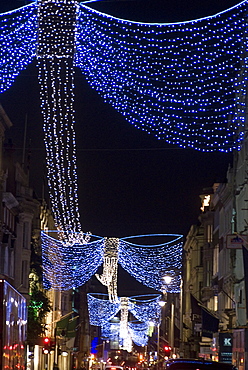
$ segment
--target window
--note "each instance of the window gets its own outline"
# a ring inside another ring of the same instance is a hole
[[[207,287],[211,286],[211,276],[210,265],[210,261],[207,261],[206,264],[207,269],[206,274],[207,272],[206,279],[206,286],[209,286]]]
[[[200,258],[199,265],[199,266],[203,266],[203,246],[201,246],[200,249],[200,253],[199,260]]]
[[[23,262],[22,260],[22,270],[21,283],[24,288],[27,288],[28,286],[28,261],[24,260]]]
[[[212,242],[213,238],[213,226],[214,225],[211,224],[207,225],[207,242],[210,243]]]
[[[213,273],[214,277],[218,272],[219,268],[219,247],[217,244],[214,249],[213,256]]]
[[[24,249],[28,249],[30,248],[29,243],[29,224],[28,222],[24,222],[23,225],[23,247]]]

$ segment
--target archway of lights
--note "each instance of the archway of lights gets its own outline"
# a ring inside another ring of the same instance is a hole
[[[35,3],[0,15],[1,42],[0,53],[1,93],[9,88],[19,73],[36,57],[38,62],[42,116],[43,114],[48,177],[51,203],[57,229],[60,230],[60,238],[67,245],[88,243],[89,237],[82,232],[78,207],[77,167],[76,162],[76,143],[74,125],[74,66],[79,67],[92,87],[134,126],[170,143],[205,151],[229,151],[240,147],[244,132],[245,116],[245,89],[247,78],[247,0],[241,2],[236,6],[211,17],[186,22],[169,24],[147,24],[118,19],[91,9],[75,0],[39,0]]]
[[[157,294],[149,295],[144,295],[129,297],[121,297],[114,304],[108,300],[108,296],[104,294],[95,294],[89,293],[87,297],[88,299],[88,304],[90,323],[92,325],[101,327],[101,333],[102,337],[112,340],[119,341],[120,348],[131,350],[132,341],[139,346],[143,346],[147,345],[149,337],[149,326],[159,326],[161,319],[161,306],[158,304],[161,299],[161,295]]]
[[[83,285],[89,278],[95,274],[100,266],[104,263],[102,275],[98,275],[99,280],[102,280],[108,288],[109,300],[111,304],[118,301],[117,290],[117,267],[112,272],[112,264],[106,263],[111,256],[132,276],[144,285],[162,292],[166,291],[178,293],[180,290],[180,285],[182,261],[182,235],[172,234],[156,234],[135,236],[123,238],[103,238],[92,235],[92,240],[86,244],[76,244],[72,247],[50,236],[43,231],[41,235],[42,241],[42,251],[44,275],[44,284],[45,288],[51,288],[61,290],[65,290]],[[163,277],[166,275],[170,275],[172,279],[168,287],[164,286]],[[164,241],[156,244],[148,243],[152,240],[156,240]],[[141,243],[137,244],[140,239]]]

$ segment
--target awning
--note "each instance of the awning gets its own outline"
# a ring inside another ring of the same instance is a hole
[[[56,324],[56,336],[62,336],[68,338],[73,338],[76,336],[76,332],[78,324],[79,316],[77,315],[76,317],[74,312],[71,312],[61,317],[59,321]]]
[[[202,336],[208,337],[209,338],[213,338],[213,333],[214,333],[218,332],[219,324],[219,319],[213,315],[208,311],[206,309],[202,308]]]

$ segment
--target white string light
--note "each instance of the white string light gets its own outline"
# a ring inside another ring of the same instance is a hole
[[[157,325],[160,323],[161,317],[161,306],[158,304],[162,296],[157,294],[136,296],[132,297],[122,297],[118,299],[118,303],[113,303],[108,300],[108,295],[104,294],[88,293],[87,295],[89,316],[91,325],[97,326],[101,326],[101,333],[102,337],[107,338],[111,340],[118,339],[120,347],[129,351],[131,351],[132,341],[138,345],[146,345],[148,341],[148,335],[149,323],[152,322]],[[137,320],[135,321],[128,321],[128,314],[129,310]],[[120,312],[120,318],[117,317],[119,310]]]
[[[138,281],[149,287],[162,292],[180,292],[181,273],[182,261],[182,235],[168,234],[153,234],[149,235],[141,235],[123,238],[119,240],[111,237],[109,247],[115,249],[118,243],[118,261],[125,270]],[[97,240],[84,244],[75,244],[73,248],[69,245],[65,244],[43,232],[42,235],[42,244],[43,264],[46,286],[50,286],[54,289],[67,289],[80,286],[96,273],[97,269],[104,261],[104,251],[106,247],[106,238],[91,236]],[[135,244],[128,241],[137,239],[146,240],[155,238],[162,238],[163,243],[154,245]],[[171,282],[165,288],[163,277],[167,275],[171,276]],[[114,288],[117,284],[117,272],[110,284]],[[111,292],[110,297],[114,303],[113,294],[115,288]],[[64,276],[66,276],[66,281],[62,281]]]
[[[120,338],[124,340],[124,339],[128,337],[128,304],[129,300],[128,297],[121,297],[120,300],[120,317],[121,315],[120,322]]]
[[[119,239],[117,238],[105,238],[104,260],[103,265],[103,272],[101,276],[98,274],[95,275],[100,282],[104,285],[107,286],[108,291],[109,299],[112,303],[118,300],[117,293],[117,275],[118,249],[118,245]]]
[[[73,56],[74,55],[77,13],[77,0],[38,0],[38,22],[39,26],[37,52],[42,113],[43,114],[45,143],[47,158],[48,183],[52,208],[56,226],[60,232],[59,236],[66,245],[89,242],[90,234],[88,233],[85,238],[81,227],[79,210],[76,157],[76,150],[74,108],[74,79]]]

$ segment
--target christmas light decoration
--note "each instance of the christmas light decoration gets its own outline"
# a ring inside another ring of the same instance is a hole
[[[37,52],[41,97],[42,115],[43,113],[45,143],[47,159],[48,181],[51,203],[56,227],[61,231],[59,235],[61,239],[66,245],[83,244],[89,241],[89,233],[84,240],[84,234],[81,228],[78,201],[77,169],[76,162],[76,151],[74,110],[73,106],[74,96],[73,90],[74,82],[73,54],[74,56],[77,10],[77,0],[39,0],[38,5],[38,22],[39,26]]]
[[[45,285],[57,289],[62,289],[64,290],[80,286],[96,273],[97,269],[104,261],[104,253],[106,246],[116,254],[116,248],[118,244],[118,261],[127,272],[143,284],[161,292],[180,292],[182,258],[182,235],[168,234],[159,234],[141,235],[123,238],[119,239],[119,244],[117,238],[110,238],[109,242],[104,238],[97,236],[92,236],[93,241],[86,244],[76,244],[72,247],[42,232],[42,250]],[[162,243],[148,246],[143,244],[137,245],[126,240],[149,240],[149,238],[162,238]],[[110,281],[113,286],[117,286],[117,271]],[[171,281],[167,286],[162,278],[167,275],[171,276]],[[110,298],[114,303],[117,298],[110,294]],[[55,233],[56,236],[58,231],[49,231],[50,234]],[[110,271],[107,275],[111,276]]]
[[[117,273],[118,251],[118,245],[119,239],[117,238],[105,238],[104,260],[103,267],[103,272],[101,276],[98,274],[95,275],[100,282],[104,285],[107,286],[108,290],[109,300],[112,302],[118,301],[117,292]]]
[[[229,151],[240,146],[244,132],[244,90],[236,80],[243,64],[246,63],[244,54],[240,53],[241,48],[247,49],[247,0],[241,2],[237,5],[216,15],[192,21],[167,24],[149,24],[127,21],[103,14],[82,4],[77,7],[76,1],[40,0],[37,5],[33,4],[10,13],[0,15],[1,29],[6,31],[12,22],[12,32],[2,38],[1,59],[6,67],[2,72],[2,91],[8,88],[16,76],[30,61],[34,53],[37,24],[34,7],[38,7],[39,25],[37,54],[44,56],[71,57],[75,52],[75,63],[82,71],[92,86],[134,126],[170,143],[205,151]],[[23,20],[23,28],[27,29],[27,37],[19,55],[12,51],[12,43],[18,36],[22,41],[18,18],[20,14]],[[11,63],[5,64],[6,56]],[[60,12],[61,18],[53,9]],[[235,93],[238,98],[235,102]]]
[[[120,310],[123,310],[122,314],[123,316],[123,322],[126,321],[127,315],[127,310],[131,312],[137,320],[147,322],[153,322],[158,325],[161,315],[161,306],[158,304],[161,298],[161,294],[145,295],[130,297],[123,297],[119,298],[117,302],[113,303],[108,300],[108,294],[88,293],[87,297],[88,303],[88,307],[91,325],[101,326],[109,321],[115,317]]]
[[[101,328],[101,336],[106,339],[117,342],[119,341],[120,324],[118,319],[117,322],[110,322],[104,323],[104,324]]]
[[[128,297],[121,297],[120,302],[121,319],[120,320],[120,338],[124,339],[128,337],[128,301],[129,301]]]
[[[79,16],[77,40],[76,65],[80,67],[91,85],[134,126],[170,143],[205,151],[228,151],[239,147],[244,129],[240,122],[230,121],[230,116],[237,112],[244,117],[244,108],[235,106],[235,81],[240,71],[242,58],[240,51],[242,43],[247,50],[247,39],[245,35],[247,24],[247,1],[243,1],[237,6],[213,16],[193,21],[169,24],[145,24],[127,21],[102,14],[81,4]]]
[[[124,269],[139,282],[158,291],[179,292],[180,290],[182,259],[182,252],[183,242],[182,235],[174,234],[151,234],[149,235],[143,235],[121,238],[119,244],[119,262]],[[131,240],[144,240],[147,242],[155,237],[160,239],[162,243],[152,245],[131,243]],[[169,275],[172,279],[168,287],[165,287],[163,279],[164,275]]]
[[[112,319],[113,319],[120,309],[120,300],[113,302],[109,301],[108,296],[109,295],[97,293],[88,293],[87,295],[88,307],[90,323],[92,325],[99,326],[103,326]]]
[[[161,299],[161,295],[155,294],[151,295],[146,295],[134,296],[129,298],[129,309],[136,319],[140,321],[145,322],[147,323],[152,322],[156,325],[160,324],[161,316],[161,305],[160,307],[159,302]]]
[[[120,305],[120,327],[119,336],[120,344],[120,348],[129,352],[131,352],[132,348],[132,339],[130,334],[128,330],[128,314],[129,298],[127,297],[121,297],[120,300],[121,304]]]
[[[149,337],[148,338],[149,323],[147,322],[139,322],[135,321],[137,322],[129,322],[128,325],[128,329],[130,333],[132,340],[136,345],[141,346],[143,347],[147,345]]]
[[[73,0],[38,0],[37,3],[0,15],[1,45],[0,51],[1,67],[1,92],[9,88],[18,74],[33,59],[35,52],[38,60],[42,112],[44,121],[44,129],[50,197],[56,225],[65,247],[87,243],[90,235],[82,232],[79,213],[74,118],[74,65],[80,68],[93,88],[97,91],[134,126],[170,143],[205,151],[228,151],[239,148],[244,137],[245,113],[245,99],[247,79],[247,8],[248,0],[243,1],[234,7],[213,16],[186,22],[166,24],[148,24],[124,20],[103,14]],[[153,278],[146,267],[137,258],[137,246],[132,249],[133,256],[128,258],[126,247],[130,248],[130,243],[123,239],[120,243],[120,263],[134,276],[140,281],[155,289],[162,289],[160,282],[163,269],[173,277],[172,289],[177,291],[180,279],[174,268],[170,270],[170,256],[168,263],[158,261]],[[175,260],[180,270],[180,256]],[[153,262],[149,261],[149,268],[153,266]],[[144,274],[140,273],[142,265]],[[147,257],[145,251],[142,256]]]
[[[36,4],[30,4],[15,10],[1,14],[0,15],[0,93],[1,93],[8,89],[22,70],[26,68],[28,64],[34,60],[36,54],[37,38],[37,8]]]
[[[89,280],[91,276],[95,274],[98,268],[103,262],[104,241],[105,240],[92,235],[92,241],[85,245],[75,244],[72,249],[71,246],[65,246],[65,244],[43,232],[41,233],[42,251],[43,279],[44,288],[48,289],[52,288],[56,290],[67,290],[75,287],[79,287]]]
[[[129,297],[122,297],[118,299],[118,303],[113,303],[108,300],[108,295],[104,294],[88,293],[87,295],[90,324],[101,327],[101,333],[102,337],[107,338],[111,340],[118,339],[120,347],[128,351],[131,351],[132,341],[138,345],[145,346],[148,341],[148,336],[149,326],[151,322],[155,325],[159,325],[161,318],[161,307],[159,303],[161,296],[156,294],[150,295],[145,295]],[[128,322],[128,314],[129,310],[138,320]],[[120,318],[116,317],[120,310]]]

